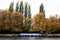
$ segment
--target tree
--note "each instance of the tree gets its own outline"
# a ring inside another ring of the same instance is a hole
[[[8,31],[9,32],[22,32],[24,30],[23,27],[24,29],[23,24],[23,15],[21,13],[17,12],[12,12],[12,13],[8,11],[3,11],[0,15],[0,31],[4,32]]]
[[[28,7],[27,9],[27,3],[25,3],[25,15],[24,15],[27,19],[27,13],[28,15],[27,11]]]
[[[31,18],[31,7],[32,6],[28,5],[28,18]]]
[[[31,26],[31,16],[30,11],[31,13],[30,8],[30,4],[29,6],[26,2],[25,5],[25,16],[24,14],[25,18],[24,20],[25,20],[24,24],[25,22],[25,26],[23,27],[25,27],[25,31],[29,32],[29,30]]]
[[[40,7],[39,12],[43,12],[44,11],[44,7],[42,3],[41,3]]]
[[[19,10],[18,11],[19,7],[19,2],[16,3],[16,7],[15,11],[18,12]]]
[[[51,33],[52,27],[52,23],[51,19],[47,19],[46,17],[45,24],[45,28],[46,28],[45,32],[46,34]]]
[[[10,14],[11,12],[5,10],[5,11],[2,12],[2,14],[0,14],[1,15],[0,18],[1,18],[0,21],[1,22],[0,26],[2,31],[8,31],[10,26],[9,27],[10,21]]]
[[[23,14],[23,1],[20,2],[19,12]]]
[[[14,2],[12,2],[9,7],[9,11],[12,12],[14,11]]]
[[[44,5],[41,3],[39,10],[40,13],[41,11],[44,15],[45,18],[45,14]]]
[[[44,28],[45,25],[44,22],[45,24],[44,19],[45,21],[43,13],[38,13],[34,16],[33,20],[34,18],[34,22],[32,23],[34,23],[30,29],[31,30],[34,32],[34,31],[36,32],[40,32],[43,31],[41,32],[45,31],[45,26]],[[44,25],[43,25],[43,24],[44,24]]]
[[[24,32],[29,32],[30,26],[31,28],[31,22],[30,24],[31,20],[32,19],[26,18],[25,19],[25,23],[24,28]]]
[[[59,17],[58,19],[56,14],[55,16],[52,16],[48,19],[51,19],[52,26],[50,27],[52,27],[51,31],[52,33],[55,32],[59,31],[60,29]]]
[[[43,12],[45,18],[45,9]]]
[[[27,18],[29,19],[28,25],[29,23],[29,27],[31,27],[31,6],[29,4],[28,7],[27,12],[28,10],[27,14]]]

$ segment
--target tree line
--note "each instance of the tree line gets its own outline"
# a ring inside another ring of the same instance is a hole
[[[41,2],[41,4],[39,8],[39,13],[37,13],[32,19],[31,16],[31,8],[30,4],[25,3],[24,5],[22,0],[19,5],[19,0],[16,4],[15,11],[14,8],[14,2],[10,3],[10,5],[8,9],[9,10],[4,10],[1,12],[0,13],[0,32],[3,33],[1,32],[5,33],[3,32],[8,33],[15,33],[28,32],[29,34],[29,32],[33,33],[31,32],[40,33],[53,33],[59,31],[60,31],[60,18],[57,18],[57,14],[56,16],[52,16],[48,18],[45,17],[45,11],[44,6]]]
[[[16,4],[15,11],[14,9],[14,2],[10,3],[9,10],[11,12],[13,12],[14,11],[22,13],[24,17],[25,16],[27,18],[31,18],[31,8],[30,4],[26,3],[24,5],[22,0],[19,4],[19,0]]]

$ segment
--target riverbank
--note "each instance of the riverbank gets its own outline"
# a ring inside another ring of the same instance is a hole
[[[0,37],[9,37],[16,36],[17,38],[18,34],[0,34]]]
[[[32,33],[28,34],[26,33],[23,33],[19,34],[0,34],[0,37],[22,37],[20,36],[25,37],[25,36],[28,37],[32,37],[30,36],[35,37],[60,37],[60,34],[46,34],[48,35],[44,34],[34,34],[36,33],[30,34]]]
[[[48,35],[44,34],[44,36],[51,37],[60,37],[60,34],[46,34]]]

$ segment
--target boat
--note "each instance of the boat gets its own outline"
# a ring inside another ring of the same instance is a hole
[[[21,33],[17,36],[24,37],[42,37],[43,35],[44,34],[36,33]]]

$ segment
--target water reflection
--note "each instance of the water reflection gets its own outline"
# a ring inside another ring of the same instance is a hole
[[[0,40],[60,40],[60,38],[53,38],[41,37],[14,37],[16,38],[12,37],[7,37],[9,38],[5,37],[1,37]]]
[[[27,39],[29,40],[35,40],[35,37],[31,37],[29,38]]]
[[[44,37],[41,38],[41,37],[21,37],[21,39],[20,40],[60,40],[60,38],[46,38],[46,37],[44,38]],[[19,40],[19,39],[18,39]]]

